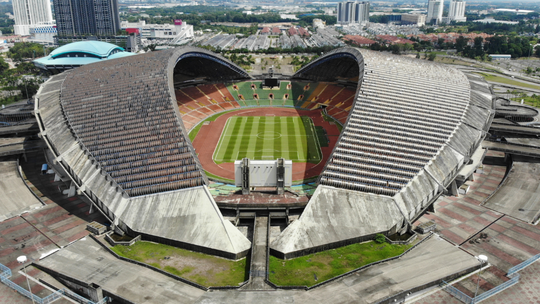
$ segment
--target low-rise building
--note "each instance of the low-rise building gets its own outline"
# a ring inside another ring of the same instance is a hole
[[[368,47],[377,42],[375,41],[359,35],[346,35],[342,38],[345,39],[343,40],[350,41],[355,44],[362,47]]]
[[[134,32],[139,33],[142,38],[151,39],[176,39],[180,36],[186,39],[193,37],[193,26],[186,23],[181,20],[175,20],[173,24],[148,24],[143,20],[135,23],[131,23],[124,20],[121,24],[121,28],[129,33],[133,33]]]
[[[511,59],[511,55],[509,54],[490,54],[487,56],[491,57],[492,60],[509,60]]]
[[[426,15],[418,14],[402,14],[401,17],[401,23],[404,24],[410,24],[414,25],[421,26],[425,25],[426,19]]]

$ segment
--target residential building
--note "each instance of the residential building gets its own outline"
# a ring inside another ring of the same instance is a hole
[[[59,36],[80,36],[84,35],[101,36],[115,35],[120,29],[120,23],[118,9],[118,0],[54,0],[54,7],[58,33]]]
[[[355,24],[365,22],[369,22],[369,16],[370,2],[353,2],[347,1],[349,2],[344,2],[338,3],[337,10],[337,18],[338,24]]]
[[[443,12],[444,0],[429,0],[428,5],[428,10],[427,15],[426,22],[432,22],[434,19],[437,24],[441,23],[443,15]]]
[[[48,0],[13,0],[12,2],[15,22],[14,29],[15,34],[25,36],[30,35],[30,28],[32,25],[36,25],[43,22],[53,22],[50,1]]]
[[[30,26],[30,37],[31,35],[30,41],[42,44],[49,45],[53,45],[55,42],[54,38],[57,34],[57,30],[56,26],[54,22],[44,22]]]
[[[465,14],[465,10],[466,2],[462,0],[451,0],[450,4],[448,18],[449,16],[450,21],[465,22],[466,20]]]

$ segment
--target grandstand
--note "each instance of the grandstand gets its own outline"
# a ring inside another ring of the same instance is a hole
[[[282,81],[278,88],[262,88],[262,81],[246,81],[226,84],[208,84],[182,88],[175,91],[177,103],[186,129],[190,130],[209,116],[225,111],[243,107],[294,107],[299,109],[312,110],[323,106],[329,115],[333,117],[343,125],[352,106],[352,104],[356,90],[336,83],[313,83],[297,81]]]
[[[43,136],[64,172],[56,172],[60,176],[69,176],[77,187],[111,222],[115,227],[131,235],[141,235],[147,239],[235,259],[246,255],[250,248],[250,241],[229,222],[224,220],[207,187],[208,180],[196,156],[173,101],[174,83],[178,87],[183,79],[213,77],[213,72],[218,71],[223,80],[245,79],[249,77],[244,71],[212,53],[190,48],[182,48],[120,59],[86,66],[52,77],[40,89],[36,98],[37,119]],[[205,94],[195,88],[186,90],[200,101],[188,100],[188,95],[182,96],[190,108],[201,109],[212,106],[211,99],[204,101]],[[201,119],[207,113],[193,111],[200,114]]]
[[[349,104],[336,105],[327,112],[344,123],[344,128],[336,145],[319,178],[318,186],[300,218],[284,230],[271,244],[272,253],[280,257],[289,258],[315,251],[357,242],[371,238],[377,233],[402,233],[409,229],[414,221],[453,181],[460,168],[466,164],[483,139],[493,117],[491,94],[487,84],[466,77],[459,71],[446,67],[380,53],[348,49],[330,52],[297,72],[291,79],[327,81],[332,78],[353,79],[351,59],[355,58],[356,73],[363,76],[356,100]],[[334,104],[329,96],[336,96],[335,89],[325,93],[328,88],[320,84],[309,97],[327,104]]]
[[[483,139],[494,115],[490,92],[486,83],[448,67],[428,62],[352,48],[337,49],[324,55],[301,69],[288,80],[282,80],[279,88],[262,89],[261,79],[254,79],[243,70],[225,59],[206,50],[186,47],[113,60],[82,67],[56,76],[43,85],[37,96],[36,112],[43,137],[63,170],[59,175],[71,178],[74,184],[116,227],[131,235],[231,258],[243,257],[249,250],[250,244],[246,237],[221,215],[212,194],[222,196],[235,191],[230,186],[220,185],[209,188],[209,180],[187,134],[207,118],[226,111],[245,109],[259,113],[271,107],[287,107],[286,111],[314,113],[325,112],[344,126],[341,134],[332,138],[334,147],[320,148],[329,150],[321,163],[322,171],[316,184],[296,187],[293,191],[311,196],[301,216],[276,237],[270,247],[274,255],[287,258],[372,238],[377,233],[392,234],[406,232],[417,217],[451,186],[459,169],[467,163]]]

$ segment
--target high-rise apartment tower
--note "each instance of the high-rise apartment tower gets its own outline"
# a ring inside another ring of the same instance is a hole
[[[451,0],[449,9],[449,13],[448,16],[450,21],[451,21],[466,22],[465,11],[466,2],[462,0]]]
[[[52,17],[50,1],[48,0],[13,0],[12,2],[15,20],[14,31],[16,35],[30,35],[30,28],[34,25],[52,22]]]
[[[115,35],[120,29],[120,23],[118,9],[118,0],[54,0],[54,6],[57,28],[59,36],[70,36],[91,35],[102,36]]]
[[[428,5],[428,11],[427,15],[426,22],[432,22],[432,20],[436,20],[435,21],[438,25],[442,20],[444,1],[445,0],[429,0]]]
[[[369,16],[370,2],[353,2],[349,1],[345,2],[338,3],[337,12],[337,18],[338,24],[352,24],[356,23],[369,22]]]

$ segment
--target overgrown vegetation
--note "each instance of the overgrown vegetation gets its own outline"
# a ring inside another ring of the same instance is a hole
[[[394,245],[386,243],[378,244],[373,241],[363,243],[354,244],[305,256],[289,260],[282,260],[272,256],[270,257],[269,274],[270,281],[277,285],[286,286],[311,286],[360,267],[374,262],[399,255],[413,245]]]
[[[540,96],[533,93],[530,97],[527,93],[515,90],[509,91],[508,89],[507,93],[510,99],[517,102],[521,102],[521,100],[523,100],[525,104],[538,108],[540,108]]]
[[[242,282],[246,281],[248,277],[248,271],[246,265],[246,258],[236,261],[229,260],[213,256],[186,250],[166,245],[143,241],[140,241],[131,246],[115,246],[111,249],[119,255],[130,259],[145,263],[164,270],[173,274],[192,281],[204,286],[236,286]]]
[[[500,76],[484,73],[477,72],[479,73],[476,73],[484,77],[486,81],[508,84],[510,85],[523,87],[530,88],[538,90],[540,90],[540,86],[515,80]]]

